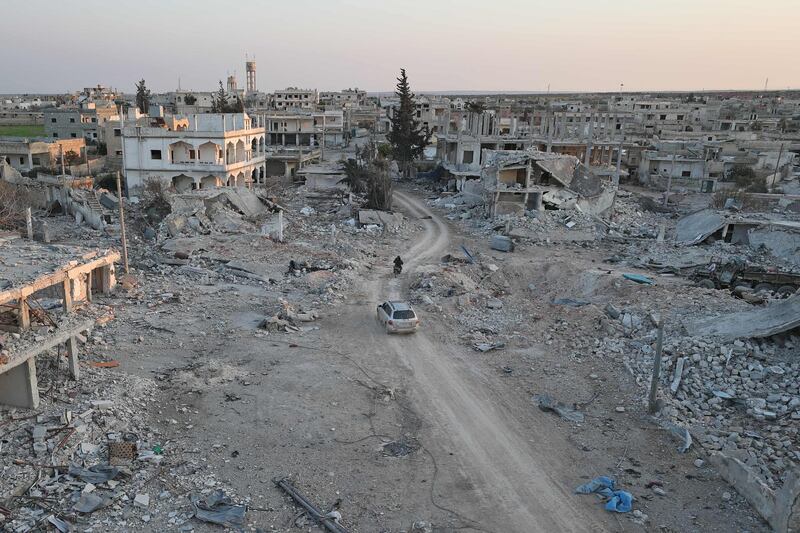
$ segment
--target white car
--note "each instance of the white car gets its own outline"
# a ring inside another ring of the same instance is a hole
[[[386,329],[388,333],[413,333],[419,328],[420,322],[418,317],[410,304],[406,302],[396,301],[387,301],[377,306],[377,319]]]

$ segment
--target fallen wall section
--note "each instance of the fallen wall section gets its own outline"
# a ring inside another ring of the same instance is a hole
[[[722,453],[717,453],[711,456],[711,460],[723,479],[727,482],[752,505],[762,518],[767,521],[774,531],[781,533],[800,531],[800,479],[795,472],[789,472],[781,488],[776,491],[772,489],[762,480],[746,465],[734,457],[730,457]]]

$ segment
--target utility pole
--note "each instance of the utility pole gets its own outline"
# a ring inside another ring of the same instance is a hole
[[[675,149],[673,149],[671,166],[670,171],[668,176],[667,187],[665,193],[663,204],[664,206],[668,206],[668,199],[671,191],[672,175],[674,172],[675,162],[676,156]]]
[[[66,175],[65,170],[65,165],[63,149],[63,145],[59,143],[59,154],[61,166],[61,175],[64,176]]]
[[[648,402],[648,407],[650,414],[655,414],[657,410],[657,404],[656,400],[659,380],[660,376],[663,341],[663,317],[660,317],[658,325],[656,347],[653,365],[653,371]]]
[[[775,170],[773,176],[773,187],[774,187],[777,180],[777,175],[780,165],[782,154],[784,147],[784,143],[781,143],[781,146],[780,146],[778,158],[776,162]]]
[[[116,173],[117,194],[119,205],[120,230],[122,247],[123,265],[126,274],[129,274],[129,265],[127,249],[127,243],[126,236],[124,215],[123,198],[120,173],[118,170]]]
[[[326,121],[326,116],[324,112],[323,113],[323,124],[322,129],[321,150],[321,162],[324,161],[325,151],[325,143]]]

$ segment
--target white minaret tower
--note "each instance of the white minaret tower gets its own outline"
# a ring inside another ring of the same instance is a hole
[[[246,60],[246,89],[247,93],[251,93],[256,92],[256,64],[255,60]]]

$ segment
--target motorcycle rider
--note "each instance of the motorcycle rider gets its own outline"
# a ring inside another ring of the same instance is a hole
[[[403,262],[400,256],[397,256],[394,260],[394,269],[395,273],[400,273],[402,270]]]

